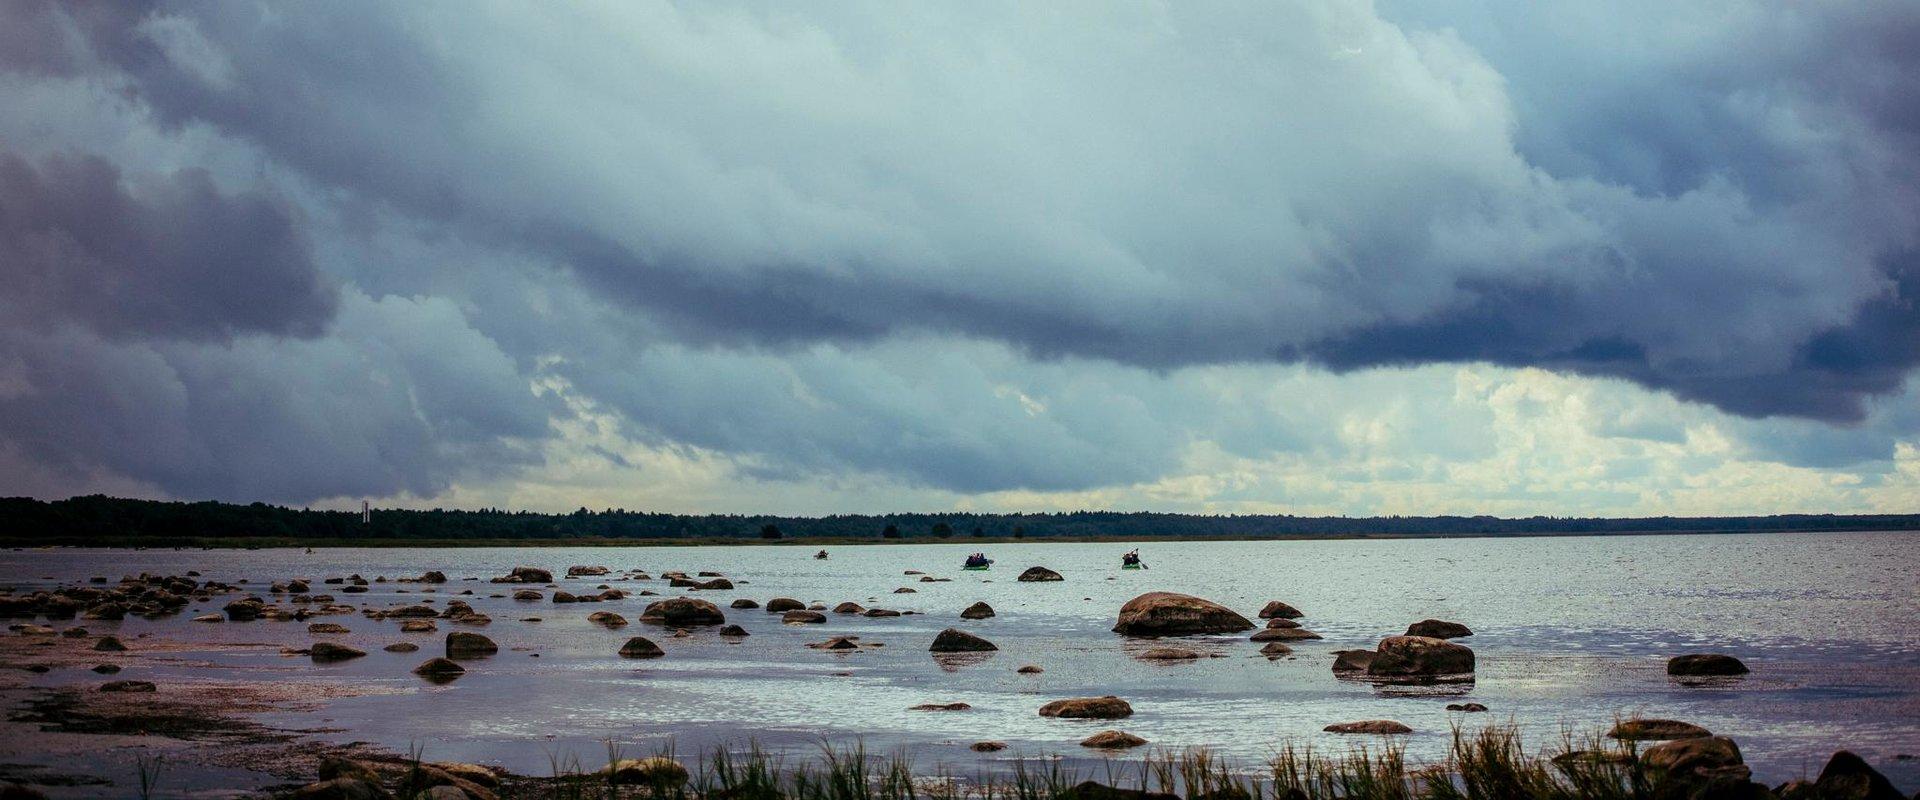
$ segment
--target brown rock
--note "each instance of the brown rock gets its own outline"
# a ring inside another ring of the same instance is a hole
[[[1388,735],[1412,733],[1412,729],[1400,722],[1391,720],[1367,720],[1361,721],[1334,724],[1326,726],[1323,730],[1329,732],[1347,734],[1367,734]]]
[[[1441,639],[1412,636],[1395,636],[1382,639],[1376,650],[1376,654],[1366,668],[1368,677],[1380,679],[1417,679],[1428,680],[1469,676],[1473,673],[1475,664],[1474,654],[1470,648]]]
[[[1055,582],[1064,580],[1060,574],[1043,566],[1033,566],[1022,572],[1016,579],[1020,582]]]
[[[1135,657],[1141,660],[1154,661],[1175,661],[1194,660],[1201,657],[1198,652],[1181,648],[1167,648],[1153,648],[1142,652]]]
[[[1004,742],[992,741],[979,741],[970,745],[970,749],[976,752],[997,752],[1005,750],[1008,746]]]
[[[1305,615],[1294,607],[1284,602],[1276,600],[1268,602],[1257,615],[1263,619],[1281,618],[1288,619],[1296,619]]]
[[[752,609],[759,608],[760,604],[756,601],[748,598],[739,598],[732,601],[731,607],[735,609]]]
[[[863,613],[866,609],[857,603],[847,601],[836,605],[833,609],[834,613],[841,614],[858,614]]]
[[[963,702],[955,702],[943,704],[933,703],[916,705],[908,709],[914,711],[962,711],[971,710],[971,705]]]
[[[995,616],[995,611],[990,605],[983,601],[971,605],[961,612],[961,617],[965,619],[981,619],[990,618]]]
[[[723,625],[726,621],[723,613],[711,602],[693,598],[677,597],[665,599],[649,604],[641,614],[641,621],[678,627],[717,625]]]
[[[336,643],[323,641],[314,643],[310,649],[310,658],[316,662],[334,662],[348,660],[365,656],[365,652],[357,649]]]
[[[415,652],[420,649],[418,645],[411,642],[403,642],[394,643],[387,645],[382,649],[388,652]]]
[[[1103,749],[1128,749],[1149,743],[1146,739],[1119,730],[1104,730],[1085,739],[1080,742],[1083,747]]]
[[[1227,633],[1251,629],[1255,626],[1244,617],[1217,603],[1188,595],[1166,592],[1153,592],[1138,596],[1122,606],[1114,631],[1125,635],[1146,636]]]
[[[806,610],[794,610],[783,613],[781,620],[783,624],[821,624],[827,621],[825,615],[818,611]]]
[[[628,624],[627,620],[622,616],[616,613],[608,611],[596,611],[588,616],[588,622],[610,628],[622,627]]]
[[[1275,642],[1317,640],[1323,638],[1320,634],[1301,628],[1267,628],[1256,631],[1248,640],[1257,642]]]
[[[465,668],[453,661],[443,657],[434,657],[412,669],[413,674],[430,679],[450,679],[462,675],[466,672]]]
[[[642,759],[621,759],[602,769],[600,774],[614,784],[653,786],[659,788],[672,788],[684,785],[689,780],[689,774],[685,767],[670,758],[656,756]]]
[[[1128,717],[1133,713],[1133,709],[1125,700],[1110,696],[1077,698],[1058,700],[1047,703],[1039,709],[1039,715],[1045,717],[1103,719],[1116,719]]]
[[[782,597],[778,597],[768,601],[765,606],[765,610],[770,613],[782,613],[795,610],[802,610],[806,608],[805,604],[795,599]]]
[[[97,691],[113,693],[151,693],[157,691],[157,687],[153,682],[137,680],[121,680],[103,683]]]

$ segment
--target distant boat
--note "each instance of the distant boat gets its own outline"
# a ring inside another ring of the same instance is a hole
[[[813,558],[817,560],[825,560],[829,558],[829,553],[823,549],[814,554]]]
[[[963,565],[963,569],[968,570],[988,570],[993,562],[994,563],[992,559],[985,557],[984,554],[976,553],[968,557]]]
[[[1122,570],[1136,570],[1145,569],[1145,566],[1140,557],[1137,549],[1125,553],[1122,557]]]

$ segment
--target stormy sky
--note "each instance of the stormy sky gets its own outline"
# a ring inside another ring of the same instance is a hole
[[[1618,515],[1920,510],[1920,80],[1920,6],[1910,2],[846,3],[82,3],[0,0],[0,494],[60,497],[82,493],[283,503],[801,513],[1105,508],[1208,512]]]

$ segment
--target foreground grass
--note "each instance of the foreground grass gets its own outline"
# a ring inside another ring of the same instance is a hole
[[[1655,782],[1638,766],[1633,746],[1595,738],[1579,742],[1569,733],[1553,753],[1529,753],[1512,727],[1491,727],[1472,734],[1456,730],[1448,757],[1436,764],[1409,765],[1400,746],[1390,743],[1331,754],[1317,753],[1310,747],[1282,746],[1263,764],[1233,764],[1205,750],[1153,751],[1138,759],[1112,760],[1090,768],[1075,768],[1054,760],[1012,761],[1009,771],[963,778],[944,769],[920,770],[907,755],[872,756],[859,746],[843,749],[823,748],[819,755],[790,762],[752,747],[744,752],[719,749],[685,763],[688,775],[630,775],[622,781],[603,769],[583,767],[577,758],[554,758],[552,776],[513,785],[503,796],[583,800],[650,798],[654,800],[1103,800],[1154,800],[1146,795],[1235,800],[1652,800]],[[608,745],[607,764],[626,758],[617,746]],[[671,751],[653,755],[671,760]]]

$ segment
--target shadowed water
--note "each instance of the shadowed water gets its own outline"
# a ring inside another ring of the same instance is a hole
[[[194,642],[304,645],[321,638],[368,649],[368,657],[325,666],[265,649],[184,653],[192,661],[132,667],[118,677],[162,681],[217,677],[326,679],[380,686],[394,692],[336,701],[317,713],[266,719],[342,741],[369,741],[402,751],[417,742],[431,759],[497,763],[520,773],[545,774],[555,753],[597,763],[610,737],[635,753],[674,744],[681,753],[753,739],[774,750],[864,740],[870,750],[911,749],[920,765],[970,773],[1034,755],[1089,756],[1076,742],[1103,728],[1121,728],[1165,747],[1206,746],[1253,764],[1287,738],[1337,750],[1357,739],[1320,732],[1327,723],[1389,717],[1416,729],[1404,741],[1413,759],[1441,757],[1454,723],[1516,722],[1535,746],[1556,743],[1563,730],[1596,731],[1630,714],[1680,718],[1736,738],[1759,779],[1771,783],[1815,771],[1836,748],[1855,749],[1909,792],[1920,782],[1920,765],[1895,755],[1920,752],[1919,539],[1906,533],[1487,539],[1142,543],[1149,570],[1118,570],[1123,544],[839,546],[822,562],[800,547],[357,549],[234,551],[32,551],[0,555],[0,582],[21,589],[145,571],[265,585],[274,580],[335,576],[398,577],[437,568],[452,579],[429,595],[420,584],[376,583],[366,595],[336,594],[341,602],[377,607],[460,596],[495,621],[481,630],[503,648],[451,684],[433,687],[408,673],[459,626],[441,620],[438,634],[400,634],[398,621],[336,616],[351,634],[314,637],[298,622],[189,623],[190,615],[218,610],[225,596],[167,620],[86,621],[89,630]],[[496,598],[518,588],[484,582],[521,564],[562,572],[571,564],[608,565],[615,575],[557,581],[576,594],[598,585],[704,597],[725,608],[732,599],[780,597],[916,611],[921,615],[874,619],[828,613],[826,625],[785,625],[764,610],[725,611],[753,635],[729,641],[704,628],[683,639],[637,620],[649,597],[574,606]],[[1212,598],[1250,617],[1269,599],[1295,604],[1325,640],[1293,643],[1294,656],[1270,661],[1243,635],[1187,638],[1179,644],[1221,657],[1155,664],[1132,657],[1155,643],[1110,633],[1119,605],[1154,589]],[[1478,680],[1466,687],[1395,689],[1335,678],[1331,650],[1366,647],[1428,616],[1473,627]],[[1754,674],[1709,686],[1685,686],[1664,675],[1665,658],[1685,652],[1726,652],[1747,661]],[[1049,719],[1034,712],[1049,699],[1106,693],[1127,698],[1137,713],[1117,723]],[[724,572],[736,590],[687,592],[653,581],[608,580],[632,569]],[[983,657],[938,659],[926,651],[935,634],[950,625],[990,638],[1001,650]],[[669,655],[640,662],[614,655],[631,635],[653,638]],[[803,647],[841,633],[886,645],[843,654]],[[965,553],[986,548],[999,562],[988,573],[959,570]],[[1060,583],[1016,583],[1017,573],[1044,564],[1067,577]],[[636,624],[610,631],[585,621],[594,610],[616,611]],[[983,599],[999,612],[992,620],[959,620],[960,609]],[[36,678],[47,685],[100,679],[69,669]],[[983,738],[1009,742],[1010,750],[983,756],[966,747]],[[969,702],[966,712],[909,712],[930,702]],[[1449,713],[1443,706],[1471,699],[1491,708],[1486,714]],[[395,655],[379,648],[405,639],[422,651]],[[920,583],[909,568],[953,581]],[[1016,674],[1023,663],[1043,666],[1040,675]]]

